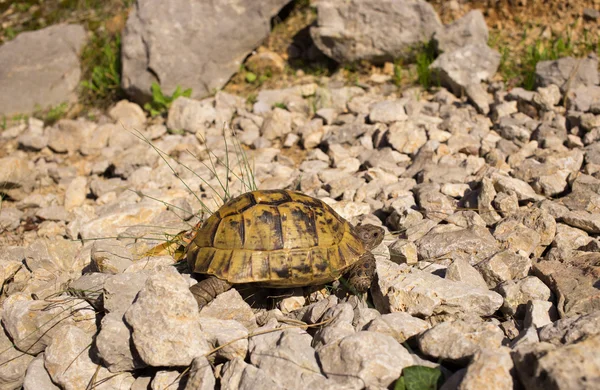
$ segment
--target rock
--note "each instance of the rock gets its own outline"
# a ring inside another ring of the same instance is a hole
[[[151,390],[157,390],[168,389],[169,387],[180,388],[183,376],[179,370],[160,370],[154,374],[150,386]]]
[[[398,239],[389,247],[391,258],[390,256],[390,260],[394,262],[399,264],[404,263],[411,265],[417,264],[418,260],[417,251],[417,246],[412,242],[407,241],[409,240]]]
[[[257,325],[254,313],[249,305],[244,300],[240,294],[234,288],[224,293],[220,294],[211,302],[202,309],[200,313],[200,317],[210,317],[225,320],[234,320],[242,324],[250,331],[256,330]]]
[[[53,337],[45,353],[45,366],[53,381],[66,390],[75,390],[86,388],[90,382],[98,389],[129,389],[134,381],[133,376],[129,373],[112,374],[106,369],[93,362],[89,351],[92,341],[92,335],[73,325],[65,325],[60,328]]]
[[[525,278],[528,275],[532,265],[531,259],[527,257],[516,254],[509,250],[505,250],[499,252],[484,260],[476,264],[476,268],[480,273],[487,284],[488,288],[493,289],[498,285],[506,281]]]
[[[597,351],[600,346],[600,335],[595,335],[577,343],[564,346],[558,348],[548,343],[533,344],[523,348],[518,349],[512,353],[513,359],[518,377],[525,387],[529,389],[593,389],[600,380],[600,361]]]
[[[110,239],[106,240],[99,240],[94,242],[91,249],[91,262],[90,267],[92,271],[105,273],[116,274],[122,273],[126,268],[132,264],[133,257],[130,251],[123,242],[115,239]]]
[[[249,3],[240,8],[233,4],[220,5],[209,3],[200,3],[192,6],[186,1],[163,3],[159,1],[142,2],[129,14],[122,42],[122,88],[137,102],[148,101],[151,97],[150,87],[153,82],[159,80],[164,94],[170,96],[178,85],[184,88],[191,88],[193,92],[192,98],[199,98],[209,95],[214,90],[220,89],[239,68],[242,60],[268,35],[270,28],[270,20],[289,0],[271,0],[266,3]],[[203,22],[188,28],[172,28],[174,21],[185,24],[189,20],[203,20]],[[228,47],[227,51],[223,53],[222,47]],[[198,69],[203,70],[198,78]],[[245,26],[242,31],[238,26]]]
[[[18,389],[23,383],[26,370],[34,358],[31,355],[21,352],[14,347],[13,343],[2,329],[0,329],[0,362],[3,362],[0,366],[0,388],[5,389]]]
[[[64,206],[67,211],[71,211],[75,208],[80,206],[84,203],[88,193],[87,178],[82,176],[78,176],[71,181],[68,186],[65,193],[65,197]]]
[[[200,322],[201,326],[206,338],[212,349],[222,347],[215,353],[215,357],[227,360],[232,360],[238,357],[245,360],[248,349],[248,330],[239,322],[232,320],[221,320],[209,317],[201,317]]]
[[[265,120],[261,129],[261,135],[269,140],[273,140],[277,138],[283,138],[284,136],[292,131],[292,117],[290,113],[286,110],[276,107],[275,107],[270,114],[268,114]]]
[[[18,293],[10,296],[3,302],[2,321],[5,330],[12,340],[16,348],[23,352],[34,355],[43,351],[57,332],[64,326],[75,324],[86,332],[91,333],[95,332],[95,311],[88,303],[80,299],[73,299],[67,296],[62,296],[63,301],[58,303],[49,303],[44,301],[32,300],[24,294]]]
[[[322,388],[328,380],[322,375],[315,350],[311,347],[312,337],[302,330],[298,329],[287,329],[279,332],[260,334],[250,338],[249,344],[250,362],[262,371],[282,388]],[[272,320],[261,330],[273,329],[276,322]]]
[[[521,317],[524,313],[527,302],[531,300],[539,300],[548,301],[551,296],[551,291],[540,279],[534,276],[529,276],[525,278],[517,281],[508,281],[501,284],[496,289],[504,298],[504,303],[501,310],[507,315]]]
[[[387,335],[376,332],[368,332],[362,331],[346,337],[336,342],[322,347],[318,352],[323,371],[327,373],[328,377],[338,385],[351,388],[386,388],[399,377],[403,369],[414,364],[414,360],[408,351],[393,338]]]
[[[470,102],[474,105],[477,110],[484,115],[488,115],[490,111],[490,104],[492,101],[486,90],[482,84],[478,83],[473,83],[465,86],[464,92],[468,98]]]
[[[436,325],[419,336],[417,340],[420,351],[436,359],[440,359],[449,360],[456,363],[464,363],[479,351],[487,349],[496,349],[500,347],[504,338],[504,334],[500,328],[488,322],[457,320],[452,322],[443,322]]]
[[[96,338],[95,342],[99,357],[103,360],[105,367],[111,372],[131,371],[132,370],[145,367],[146,365],[140,358],[135,350],[131,348],[132,343],[131,332],[128,326],[123,322],[123,313],[108,313],[102,320],[100,330]]]
[[[141,202],[143,203],[129,205],[125,205],[122,210],[116,209],[108,211],[104,214],[85,223],[81,227],[80,234],[83,239],[101,238],[118,236],[119,233],[123,233],[129,226],[136,225],[151,225],[155,217],[164,210],[164,206],[154,201],[154,204]]]
[[[592,8],[584,8],[583,11],[583,16],[585,20],[591,21],[595,21],[599,19],[600,17],[600,12]]]
[[[475,264],[497,252],[500,249],[496,241],[491,235],[487,229],[476,225],[464,229],[460,229],[452,231],[439,231],[431,230],[426,234],[415,242],[418,249],[419,258],[424,260],[441,258],[452,259],[462,258],[467,260],[470,264]]]
[[[528,328],[532,326],[536,328],[540,328],[557,320],[558,314],[555,307],[552,302],[539,300],[534,300],[527,301],[527,305],[525,309],[524,328]]]
[[[451,280],[456,282],[460,282],[471,285],[478,288],[487,289],[488,285],[479,272],[464,259],[457,259],[448,266],[446,272],[445,279]]]
[[[558,320],[545,326],[538,330],[540,341],[551,343],[555,345],[570,344],[577,342],[587,337],[596,335],[600,333],[600,310],[588,314],[575,316]]]
[[[489,79],[495,74],[500,62],[500,54],[484,44],[470,44],[453,51],[441,54],[430,66],[430,69],[437,74],[441,83],[449,87],[452,92],[457,96],[461,96],[463,90],[468,86],[474,84],[478,84],[482,81]]]
[[[569,254],[565,256],[560,256],[555,260],[543,260],[536,263],[533,268],[536,275],[551,287],[558,299],[557,308],[561,318],[568,317],[575,315],[588,313],[600,309],[600,292],[596,286],[600,277],[600,268],[598,261],[600,254],[596,252],[588,253],[584,253],[573,256]]]
[[[53,383],[49,374],[44,365],[44,355],[42,352],[33,359],[27,368],[23,384],[23,390],[60,390],[60,388]]]
[[[387,100],[375,104],[370,108],[369,117],[370,122],[375,123],[380,122],[385,123],[389,123],[406,120],[408,117],[406,114],[404,106],[405,102],[403,100],[399,100],[391,101]]]
[[[141,359],[148,365],[157,367],[168,366],[185,366],[190,364],[195,357],[205,354],[209,349],[203,336],[199,321],[198,307],[187,282],[174,268],[168,267],[161,271],[155,271],[148,279],[134,302],[125,314],[125,319],[132,330],[133,343]]]
[[[19,227],[24,213],[17,209],[13,208],[4,207],[0,209],[0,231],[13,231]]]
[[[546,87],[552,84],[558,85],[563,94],[568,90],[575,89],[580,86],[593,86],[599,84],[598,67],[598,60],[594,53],[585,58],[564,57],[557,60],[541,61],[536,64],[536,85]]]
[[[512,389],[514,385],[511,373],[513,370],[513,363],[509,348],[505,347],[501,347],[494,349],[481,349],[475,353],[472,360],[467,368],[467,371],[458,388],[462,390],[479,389],[483,388],[492,389]]]
[[[492,177],[496,191],[509,193],[511,192],[515,193],[520,201],[535,200],[533,201],[546,199],[543,196],[536,194],[530,185],[521,180],[498,174],[493,174]]]
[[[600,86],[594,85],[587,85],[589,86],[580,85],[580,86],[571,88],[566,96],[567,107],[571,110],[583,112],[587,112],[600,105]]]
[[[589,233],[600,233],[600,215],[583,210],[578,210],[574,211],[571,211],[562,216],[562,220],[567,224],[581,229]]]
[[[266,49],[260,50],[246,59],[244,66],[250,71],[260,75],[265,74],[275,74],[282,73],[285,69],[285,62],[280,55],[272,51]]]
[[[134,132],[136,131],[141,132],[144,128],[146,121],[146,115],[140,106],[134,103],[132,103],[126,100],[121,100],[109,110],[108,114],[116,123],[119,129],[123,129],[130,132]]]
[[[399,343],[403,343],[410,338],[416,335],[418,335],[430,328],[430,325],[425,321],[411,316],[410,314],[402,312],[396,312],[394,313],[384,314],[372,320],[368,325],[365,330],[386,334],[393,337]]]
[[[79,61],[79,53],[86,41],[85,29],[79,25],[58,24],[35,31],[21,33],[14,39],[7,42],[0,47],[0,61],[3,65],[0,74],[0,90],[5,91],[0,98],[0,115],[9,116],[20,113],[28,114],[39,108],[45,109],[57,106],[64,102],[76,102],[75,90],[79,85],[81,73]]]
[[[537,93],[533,97],[532,102],[538,106],[543,110],[550,111],[559,103],[561,99],[561,95],[559,87],[553,84],[549,84],[546,88],[540,87],[537,89]]]
[[[15,200],[19,200],[25,198],[25,195],[31,193],[34,185],[36,175],[34,171],[34,166],[33,162],[17,157],[5,157],[0,159],[0,186],[7,195]]]
[[[394,312],[403,311],[412,315],[426,317],[435,314],[459,314],[465,312],[471,313],[475,315],[486,316],[493,314],[502,304],[502,298],[498,294],[483,288],[477,288],[441,278],[435,275],[417,269],[404,264],[400,265],[384,260],[377,260],[378,285],[373,290],[375,307],[382,312],[390,311]]]
[[[257,368],[250,364],[245,363],[243,360],[238,358],[226,363],[223,367],[221,381],[221,389],[226,390],[231,390],[238,389],[242,390],[263,389],[279,389],[282,387],[278,383],[271,379],[265,371]]]
[[[363,60],[382,63],[393,59],[407,56],[411,48],[428,41],[441,26],[439,19],[432,6],[423,1],[396,1],[378,0],[373,2],[328,0],[317,3],[317,9],[318,17],[316,26],[311,28],[310,33],[315,44],[324,54],[338,62],[347,63]]]
[[[207,99],[200,101],[188,98],[182,96],[175,100],[170,107],[168,116],[167,127],[171,130],[181,130],[196,134],[198,134],[203,140],[206,136],[208,128],[215,124],[217,113],[211,101]]]
[[[425,129],[412,121],[406,121],[404,122],[398,122],[391,125],[386,135],[387,141],[393,148],[401,153],[408,154],[415,154],[427,141],[427,137]]]
[[[476,44],[487,45],[488,37],[488,29],[482,12],[478,10],[473,10],[442,29],[437,31],[433,36],[433,40],[439,52],[451,52],[470,44]]]
[[[206,357],[198,357],[193,360],[190,368],[185,390],[210,390],[215,388],[216,383],[212,368]]]
[[[30,122],[28,127],[18,138],[19,145],[26,150],[41,150],[47,146],[49,142],[49,134],[45,131],[43,122],[37,119],[33,118]]]

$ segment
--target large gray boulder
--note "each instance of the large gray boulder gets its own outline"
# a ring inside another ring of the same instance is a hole
[[[584,58],[563,57],[557,60],[541,61],[536,65],[536,82],[537,86],[546,87],[552,84],[558,85],[563,93],[570,90],[583,86],[587,87],[594,86],[599,84],[598,59],[596,54],[592,53]]]
[[[311,28],[311,35],[317,47],[330,58],[342,63],[346,63],[361,60],[366,60],[377,63],[410,55],[411,49],[430,40],[434,33],[442,27],[438,16],[431,5],[421,0],[373,0],[369,1],[353,0],[322,0],[317,3],[318,17],[317,26]]]
[[[268,0],[259,2],[238,0],[204,1],[174,0],[170,1],[150,0],[138,0],[128,18],[122,41],[122,87],[132,99],[143,103],[151,98],[150,88],[153,82],[158,82],[165,94],[172,94],[177,85],[193,90],[192,98],[201,98],[210,94],[216,89],[220,89],[239,68],[245,57],[266,38],[270,30],[270,19],[290,0]]]
[[[0,115],[28,114],[33,112],[37,109],[44,109],[58,105],[64,102],[75,102],[77,97],[75,91],[80,81],[81,73],[79,59],[79,52],[86,41],[86,33],[83,26],[59,24],[36,31],[20,33],[15,39],[0,46],[0,111]]]

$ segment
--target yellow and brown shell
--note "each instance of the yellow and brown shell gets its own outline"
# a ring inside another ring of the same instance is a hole
[[[246,193],[229,201],[205,221],[186,250],[187,261],[192,272],[213,275],[234,284],[255,282],[272,287],[292,287],[322,284],[336,279],[358,260],[367,250],[352,226],[329,206],[320,200],[297,192],[282,190],[260,190]]]

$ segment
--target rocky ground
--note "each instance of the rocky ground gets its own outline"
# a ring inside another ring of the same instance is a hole
[[[481,15],[471,14],[436,39],[446,49],[431,67],[445,87],[397,89],[386,66],[378,76],[351,86],[342,78],[306,76],[293,87],[261,90],[253,102],[223,91],[205,99],[178,98],[165,117],[150,118],[139,105],[124,99],[97,118],[64,119],[49,127],[33,117],[0,132],[1,235],[2,327],[0,334],[0,389],[213,389],[388,388],[413,365],[440,369],[443,389],[595,389],[600,383],[600,140],[600,92],[597,57],[569,58],[539,64],[535,92],[491,82],[500,62],[499,55],[488,48]],[[233,288],[199,311],[189,288],[195,281],[167,250],[149,255],[151,248],[173,241],[175,250],[179,232],[188,231],[223,201],[256,186],[262,189],[289,188],[323,199],[353,224],[374,223],[387,229],[385,242],[375,250],[378,277],[367,296],[357,297],[337,283],[318,289],[270,291]],[[467,40],[450,39],[463,30],[475,31]]]

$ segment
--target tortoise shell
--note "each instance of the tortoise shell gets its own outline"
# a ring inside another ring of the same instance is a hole
[[[204,222],[186,249],[187,261],[192,272],[216,276],[233,284],[244,283],[257,283],[271,287],[294,287],[323,284],[337,279],[368,250],[352,225],[340,216],[329,206],[320,200],[297,192],[282,190],[260,190],[246,193],[229,201]]]

